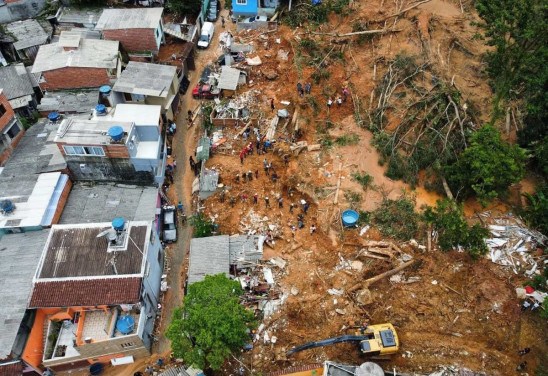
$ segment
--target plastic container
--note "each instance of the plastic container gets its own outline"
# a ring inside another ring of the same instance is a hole
[[[359,219],[359,213],[354,210],[348,209],[343,212],[341,217],[343,226],[346,227],[353,227],[357,226],[357,223]]]

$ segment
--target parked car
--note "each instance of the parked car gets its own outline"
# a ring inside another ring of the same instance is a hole
[[[218,1],[211,1],[207,18],[207,20],[213,22],[217,21],[220,11],[220,1],[216,0]]]
[[[192,92],[193,97],[194,99],[212,99],[218,97],[220,94],[220,89],[208,84],[204,84],[198,83],[194,88]],[[201,98],[200,97],[200,86],[201,88]]]
[[[163,222],[162,220],[163,226],[162,235],[164,243],[172,243],[177,241],[177,212],[175,206],[164,206],[163,209]]]
[[[254,16],[247,18],[240,22],[247,23],[251,23],[257,21],[261,21],[265,22],[267,21],[267,17],[265,16]]]
[[[201,48],[207,48],[209,45],[213,37],[215,30],[214,24],[210,22],[205,22],[202,27],[201,32],[201,34],[198,41],[197,46]]]

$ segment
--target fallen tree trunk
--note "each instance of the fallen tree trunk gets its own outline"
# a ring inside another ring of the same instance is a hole
[[[369,30],[354,32],[346,33],[342,34],[334,33],[311,32],[310,33],[314,35],[324,35],[333,37],[338,38],[342,38],[357,35],[383,34],[392,32],[396,32],[403,31],[400,29],[376,29],[374,30]]]
[[[422,0],[424,1],[420,1],[405,9],[401,11],[390,15],[386,17],[379,20],[380,21],[384,21],[390,18],[399,16],[405,13],[410,10],[415,8],[421,5],[430,1],[432,0]]]
[[[374,277],[368,279],[361,283],[358,283],[352,286],[347,292],[352,292],[357,290],[361,288],[365,289],[374,283],[380,280],[391,276],[395,274],[415,263],[415,260],[411,260],[406,262],[395,268],[386,272],[380,274]]]

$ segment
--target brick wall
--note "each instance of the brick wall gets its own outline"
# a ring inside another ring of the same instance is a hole
[[[158,48],[156,44],[155,29],[120,29],[116,30],[103,30],[103,38],[107,40],[119,41],[123,47],[128,52],[137,52],[150,51],[154,53],[158,53]]]
[[[70,67],[66,67],[50,71],[43,72],[43,76],[46,82],[40,83],[40,88],[43,90],[60,90],[65,89],[88,88],[101,87],[99,86],[110,84],[110,80],[106,68],[92,68]]]
[[[20,141],[25,134],[25,130],[22,124],[21,124],[16,120],[20,131],[15,138],[11,139],[10,145],[4,148],[1,139],[0,142],[0,166],[4,166],[4,165],[11,155],[13,151]],[[0,137],[4,137],[3,132],[8,125],[12,124],[15,114],[12,108],[4,94],[0,94],[0,103],[3,107],[5,112],[0,118]]]
[[[4,93],[0,94],[0,103],[4,108],[5,112],[0,118],[0,133],[2,133],[3,132],[5,127],[9,124],[14,115],[14,112],[7,99]]]
[[[52,224],[57,224],[59,221],[70,193],[73,184],[71,180],[69,179],[68,179],[60,197],[52,222]]]

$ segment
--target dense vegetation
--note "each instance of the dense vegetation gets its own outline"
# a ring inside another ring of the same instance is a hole
[[[233,353],[241,349],[250,338],[249,333],[255,326],[254,316],[253,312],[243,307],[238,300],[243,292],[239,282],[231,280],[222,274],[211,276],[206,276],[204,280],[190,285],[182,306],[174,311],[173,317],[165,336],[171,340],[171,348],[175,358],[182,358],[188,363],[203,369],[219,370],[226,359]]]

